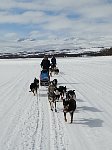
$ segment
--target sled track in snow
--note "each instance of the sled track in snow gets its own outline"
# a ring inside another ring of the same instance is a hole
[[[32,136],[32,150],[35,150],[36,148],[36,139],[37,137],[39,141],[40,141],[39,138],[40,140],[40,135],[38,129],[39,131],[39,120],[40,114],[39,107],[39,103],[40,91],[38,89],[37,94],[37,119],[35,129],[35,131]],[[36,136],[38,135],[39,137]]]
[[[62,117],[60,118],[61,115],[58,113],[64,113],[62,112],[54,112],[50,111],[50,121],[51,121],[50,124],[51,132],[50,136],[51,142],[51,150],[53,149],[54,150],[68,150],[68,144],[67,137],[66,135],[64,122],[62,120],[63,118]],[[50,110],[50,106],[49,109]]]
[[[18,84],[23,80],[24,76],[23,76],[25,72],[20,74],[19,73],[18,77],[17,77],[12,80],[10,81],[12,82],[6,82],[5,85],[7,85],[2,87],[1,85],[0,89],[0,93],[2,93],[2,95],[1,99],[3,96],[4,100],[2,103],[1,102],[1,106],[2,104],[3,103],[7,100],[7,96],[6,95],[8,95],[8,99],[11,92],[11,95],[15,93],[15,92],[14,88],[15,89],[17,85]],[[4,95],[6,97],[5,99],[4,97]],[[16,85],[15,83],[16,81]],[[11,84],[8,84],[9,83]],[[13,93],[12,94],[12,92],[13,92]]]
[[[72,149],[74,150],[75,148],[76,145],[76,149],[82,149],[82,147],[86,147],[87,150],[88,150],[90,149],[89,144],[91,143],[92,145],[92,141],[90,140],[88,140],[87,142],[86,137],[88,138],[88,132],[82,129],[82,127],[81,129],[79,125],[77,125],[77,119],[76,115],[77,115],[78,104],[77,105],[77,106],[76,110],[74,114],[74,117],[73,124],[69,124],[71,125],[67,124],[69,123],[65,124],[66,128],[66,132],[68,133],[68,137],[70,140],[70,141],[71,142],[71,140],[73,140],[73,142],[74,143],[70,143],[71,145]],[[68,85],[73,89],[74,89],[74,85],[69,84],[72,82],[74,83],[74,79],[73,78],[69,78],[69,80],[61,75],[60,76],[64,82],[65,80],[67,84]],[[75,137],[74,136],[78,131],[77,137],[74,138],[74,139],[71,139],[72,136]],[[96,149],[95,148],[95,147],[94,145],[91,149],[92,150]],[[76,95],[76,100],[77,102],[78,103],[77,98],[77,94]],[[72,128],[74,125],[74,130],[72,130],[71,126]],[[80,94],[82,94],[78,92],[80,91],[76,92]],[[86,114],[88,114],[88,117],[89,115],[86,111]],[[69,135],[70,135],[71,135],[70,138]],[[78,111],[80,111],[79,109]],[[83,119],[83,116],[82,117]]]
[[[46,101],[42,101],[41,98],[42,93],[42,89],[39,89],[39,93],[37,98],[38,112],[38,119],[36,128],[35,132],[33,136],[33,139],[32,150],[40,150],[44,148],[42,147],[49,147],[49,136],[48,138],[49,134],[49,126],[47,120],[48,119],[46,115],[46,109],[48,108],[45,108],[46,104],[44,104],[45,102]]]
[[[75,88],[73,87],[75,86],[76,92],[83,96],[88,103],[101,113],[99,113],[97,114],[98,118],[101,118],[102,115],[105,119],[103,120],[108,120],[107,123],[110,129],[111,129],[111,125],[112,121],[111,119],[110,121],[111,115],[112,114],[108,113],[107,109],[104,108],[108,108],[109,111],[110,109],[109,113],[111,110],[111,106],[110,101],[106,100],[107,101],[101,101],[100,99],[96,102],[98,103],[94,103],[94,100],[91,100],[91,97],[85,96],[87,95],[86,93],[88,92],[88,88],[89,89],[94,92],[94,90],[97,90],[94,87],[94,85],[98,85],[96,86],[99,87],[99,88],[103,86],[105,88],[103,89],[105,92],[105,89],[107,93],[110,94],[110,90],[108,90],[108,85],[104,85],[106,84],[102,82],[100,83],[96,82],[98,81],[92,80],[90,81],[92,82],[90,82],[85,85],[86,84],[80,86],[85,88],[82,89],[81,87],[80,90],[77,88],[77,84],[76,85],[69,84],[71,88]],[[78,80],[79,79],[75,79],[71,77],[70,76],[68,81],[65,77],[64,77],[61,75],[60,75],[62,79],[66,81],[67,83],[72,82],[74,83],[75,80],[76,84]],[[94,98],[96,99],[100,96],[98,95],[94,95]],[[94,77],[94,75],[91,77],[89,73],[88,76],[88,78],[92,78]],[[87,76],[83,74],[83,78],[87,78]],[[82,76],[78,74],[77,76],[81,78]],[[105,112],[107,113],[102,113]],[[98,110],[97,108],[98,106]],[[105,106],[107,107],[104,107]]]
[[[16,107],[14,108],[19,107],[14,113],[14,117],[11,121],[11,123],[9,127],[7,129],[6,135],[7,135],[4,141],[2,141],[4,149],[12,150],[13,149],[23,149],[24,146],[29,137],[27,136],[31,136],[32,133],[34,129],[36,112],[35,109],[36,108],[35,105],[36,105],[34,99],[33,101],[32,96],[29,102],[28,101],[29,96],[26,92],[26,94],[24,92],[24,88],[28,86],[28,83],[25,83],[24,87],[20,90],[20,95],[19,93],[18,98],[16,102],[16,103],[13,104],[13,107],[10,108]],[[21,99],[21,95],[23,96]],[[14,109],[10,110],[13,111],[13,110]],[[26,95],[27,94],[27,97]]]
[[[67,58],[58,60],[62,63],[59,64],[62,72],[59,73],[59,75],[54,75],[51,79],[57,78],[59,84],[57,85],[67,86],[67,90],[72,89],[76,89],[77,103],[77,107],[72,124],[69,124],[69,113],[67,116],[68,122],[64,122],[62,102],[57,102],[57,112],[51,111],[47,96],[47,87],[40,87],[38,91],[38,97],[33,95],[33,93],[29,92],[29,86],[32,81],[34,77],[40,74],[40,60],[36,60],[30,63],[29,59],[24,61],[27,61],[27,63],[15,66],[11,67],[12,71],[7,78],[8,72],[8,68],[3,68],[3,72],[1,76],[0,95],[1,93],[0,102],[0,150],[83,150],[97,150],[101,149],[104,150],[112,148],[112,141],[111,143],[112,135],[111,136],[112,128],[112,120],[111,122],[112,114],[112,105],[111,101],[112,95],[112,86],[111,69],[112,59],[110,62],[107,58],[105,66],[104,64],[105,58],[101,57],[101,62],[99,57],[97,58],[92,58],[92,60],[84,57],[83,61],[78,58],[72,60]],[[15,69],[18,67],[22,67],[17,70]],[[93,61],[97,59],[97,62]],[[72,67],[70,66],[75,65]]]
[[[62,112],[56,112],[50,110],[50,106],[48,101],[47,92],[47,88],[45,87],[40,87],[39,93],[38,104],[38,115],[39,113],[38,121],[35,133],[33,137],[33,143],[32,150],[42,150],[46,148],[46,149],[51,150],[68,150],[68,143],[65,131],[64,130],[65,126],[63,121],[62,123],[62,118],[59,117],[62,116]],[[61,113],[61,115],[59,114]]]
[[[80,74],[76,75],[77,78],[73,78],[73,77],[67,75],[67,76],[64,76],[60,75],[60,78],[68,84],[66,85],[69,85],[69,88],[76,89],[76,98],[78,94],[79,96],[79,97],[83,98],[83,103],[80,103],[79,99],[77,99],[77,108],[80,114],[82,111],[82,113],[81,117],[80,117],[75,120],[75,117],[74,120],[74,125],[76,121],[76,123],[75,127],[79,133],[80,137],[77,137],[76,142],[78,146],[78,143],[81,143],[82,147],[86,147],[86,149],[89,149],[88,145],[92,144],[90,145],[93,145],[91,139],[90,141],[84,141],[89,134],[89,130],[85,132],[85,130],[82,130],[82,126],[81,129],[80,126],[77,126],[78,120],[81,120],[82,118],[82,124],[83,126],[83,119],[86,124],[86,120],[88,123],[91,127],[102,127],[102,125],[105,121],[106,119],[106,126],[108,126],[108,132],[112,131],[111,130],[111,125],[112,121],[110,120],[111,116],[110,111],[111,113],[111,104],[109,100],[101,100],[104,99],[104,98],[102,94],[98,94],[97,91],[101,91],[101,88],[104,87],[103,91],[105,91],[109,94],[111,94],[109,88],[108,84],[106,85],[104,84],[106,83],[101,80],[99,80],[99,82],[95,80],[94,75],[88,74],[83,74],[83,78],[82,81],[87,81],[87,79],[91,79],[91,82],[87,82],[85,83],[81,82],[82,75],[78,75]],[[98,136],[99,136],[103,133],[99,130]],[[87,94],[93,91],[93,95]],[[98,99],[99,100],[95,101],[97,103],[94,103],[94,99]],[[76,84],[74,83],[79,83],[81,84],[81,86]],[[70,132],[71,130],[70,127],[66,127],[69,129]],[[95,148],[95,144],[92,148],[94,150]],[[88,108],[88,111],[85,109],[82,108]],[[98,87],[98,90],[96,90],[96,87]],[[71,131],[71,136],[73,134]],[[80,142],[77,141],[77,139],[80,141]],[[75,84],[71,84],[69,83],[73,83]],[[79,148],[80,150],[80,146],[79,144]],[[78,106],[79,104],[80,106],[80,107]],[[68,78],[68,77],[69,77],[69,81]],[[85,117],[86,115],[86,119]],[[81,140],[82,139],[84,140]],[[85,143],[87,144],[84,144]],[[88,142],[88,144],[87,143]]]

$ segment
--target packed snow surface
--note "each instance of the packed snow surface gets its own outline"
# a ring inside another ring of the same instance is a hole
[[[78,58],[57,58],[57,65],[60,71],[58,75],[52,75],[51,80],[55,78],[58,80],[58,86],[60,85],[67,86],[67,90],[75,89],[77,98],[77,108],[74,114],[73,124],[70,124],[70,116],[68,113],[67,116],[68,122],[64,122],[63,112],[63,108],[62,101],[57,102],[57,112],[51,112],[47,96],[47,87],[41,87],[39,88],[37,96],[34,96],[29,90],[30,83],[34,80],[35,77],[39,78],[40,73],[41,69],[40,67],[40,63],[42,59],[27,59],[5,60],[0,60],[0,150],[112,150],[112,95],[112,57],[100,57]]]

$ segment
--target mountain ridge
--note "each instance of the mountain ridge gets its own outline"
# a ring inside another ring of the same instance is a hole
[[[68,48],[66,49],[64,48],[59,50],[53,49],[46,50],[40,51],[41,50],[33,51],[21,51],[13,53],[12,52],[0,53],[0,59],[4,59],[17,58],[40,58],[44,56],[44,55],[48,55],[50,58],[53,54],[54,55],[57,57],[78,57],[93,56],[103,56],[112,55],[112,48],[96,47],[89,48],[85,48],[79,47],[81,48],[69,49]]]

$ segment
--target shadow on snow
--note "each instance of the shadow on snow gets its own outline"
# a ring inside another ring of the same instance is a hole
[[[77,109],[85,110],[85,111],[98,112],[102,112],[102,111],[94,107],[83,106],[81,107],[77,107]]]
[[[104,121],[100,119],[97,119],[92,118],[88,119],[84,119],[78,120],[74,120],[73,124],[80,124],[88,126],[92,128],[95,127],[102,127],[102,125]]]

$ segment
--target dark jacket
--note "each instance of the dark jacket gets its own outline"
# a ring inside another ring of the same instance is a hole
[[[51,58],[51,63],[56,65],[56,58],[54,57]]]
[[[50,65],[50,61],[47,59],[48,60],[43,59],[41,63],[41,67],[44,69],[49,70]]]

